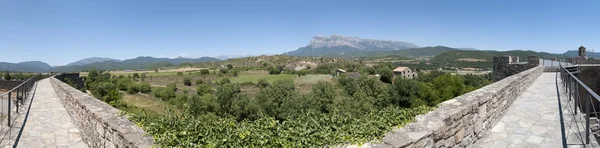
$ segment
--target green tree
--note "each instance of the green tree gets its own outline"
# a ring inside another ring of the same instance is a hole
[[[140,92],[140,86],[136,83],[132,83],[128,86],[127,93],[131,94],[135,94],[139,92]]]
[[[192,85],[191,78],[188,77],[184,78],[183,82],[185,84],[183,85],[190,86]]]
[[[144,82],[139,84],[139,89],[141,93],[145,93],[146,94],[152,92],[152,90],[151,86],[148,82]]]
[[[254,120],[258,119],[262,116],[260,114],[261,110],[261,107],[257,100],[246,95],[242,94],[238,94],[234,100],[233,100],[231,108],[232,108],[231,114],[232,113],[235,117],[236,116],[238,121],[245,120],[243,119]]]
[[[134,79],[139,78],[140,78],[139,73],[133,73],[133,77]]]
[[[271,85],[266,81],[268,80],[265,79],[260,79],[257,84],[260,88],[265,88]]]
[[[4,79],[7,80],[12,80],[11,76],[8,70],[7,70],[4,75]]]
[[[231,83],[225,83],[225,84],[218,86],[217,87],[215,93],[214,93],[220,105],[220,109],[221,108],[226,111],[225,113],[231,114],[231,107],[232,103],[237,96],[241,91],[239,87],[239,86],[236,85]]]
[[[274,75],[276,75],[281,74],[281,73],[283,69],[284,68],[280,66],[274,67],[275,66],[270,66],[266,69],[269,71],[269,74]]]
[[[360,88],[360,87],[355,79],[348,77],[349,76],[345,74],[343,74],[338,77],[338,79],[339,84],[340,84],[344,90],[349,96],[353,96],[355,92],[359,90]]]
[[[263,110],[266,114],[277,118],[282,119],[286,118],[289,114],[284,113],[286,109],[292,109],[290,108],[284,108],[282,104],[285,102],[291,102],[295,99],[297,99],[297,93],[293,90],[295,90],[294,82],[291,80],[279,80],[274,82],[272,86],[262,89],[256,96],[259,102],[261,102]],[[289,106],[294,104],[288,104]]]
[[[418,99],[419,99],[419,86],[418,82],[414,80],[397,77],[394,83],[389,89],[390,96],[389,103],[400,107],[404,107],[406,108],[411,107],[412,103],[413,100]]]
[[[202,69],[201,71],[200,69],[200,74],[203,75],[211,74],[210,73],[208,69]]]
[[[433,88],[438,92],[439,97],[441,97],[441,101],[443,101],[454,98],[467,92],[468,92],[464,84],[464,82],[461,76],[457,76],[449,74],[445,74],[434,78],[432,84],[433,84]]]
[[[109,102],[113,101],[118,100],[121,98],[121,95],[118,93],[116,85],[112,84],[114,83],[106,82],[100,82],[95,85],[94,84],[94,88],[92,91],[93,96],[100,99],[105,102]]]
[[[227,83],[231,83],[230,79],[225,77],[223,78],[218,79],[216,83],[220,85],[227,84]]]
[[[145,81],[146,75],[146,73],[142,73],[141,75],[140,73],[140,77],[142,81]]]
[[[89,72],[88,73],[88,77],[91,82],[96,82],[96,81],[100,75],[100,73],[96,70],[94,69]]]
[[[116,84],[118,89],[123,91],[127,91],[127,90],[129,86],[129,85],[133,83],[131,80],[132,79],[126,78],[121,78],[119,79],[118,79]]]
[[[232,70],[233,69],[233,65],[231,64],[227,64],[227,66],[228,70]]]
[[[231,70],[231,74],[233,77],[237,77],[239,75],[239,71],[237,70]]]
[[[199,96],[197,96],[189,97],[187,102],[188,104],[188,109],[192,114],[196,116],[208,113],[218,113],[220,109],[219,110],[219,105],[216,97],[209,93]]]
[[[229,70],[227,69],[221,68],[219,71],[223,74],[225,74],[229,72]]]
[[[197,94],[201,96],[205,94],[211,94],[212,92],[213,91],[211,86],[207,84],[199,84],[196,86],[197,92]]]
[[[314,96],[314,100],[321,112],[325,112],[326,113],[330,111],[329,108],[330,105],[333,104],[334,98],[336,97],[335,88],[333,85],[325,81],[320,81],[315,84],[314,84],[312,88],[312,92]]]
[[[201,79],[199,79],[195,81],[195,85],[204,84],[204,81]]]
[[[432,71],[428,73],[419,73],[419,75],[418,80],[421,81],[429,83],[433,82],[433,79],[440,76],[447,74],[448,73],[446,73],[442,71],[439,71],[436,70]]]
[[[377,72],[380,76],[380,80],[383,82],[388,83],[392,83],[393,76],[392,69],[386,66],[382,66],[377,69]]]

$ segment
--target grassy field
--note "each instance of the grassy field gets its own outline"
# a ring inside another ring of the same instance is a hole
[[[181,68],[162,70],[157,71],[159,72],[153,71],[110,71],[109,73],[112,75],[125,75],[123,76],[133,75],[134,73],[143,74],[141,73],[146,73],[146,76],[150,77],[151,76],[173,76],[177,75],[178,72],[183,72],[184,75],[190,75],[187,73],[192,72],[197,72],[203,69],[207,69],[205,68],[194,68],[189,67],[185,68]],[[87,76],[88,74],[88,72],[80,72],[80,76]]]
[[[168,103],[153,97],[151,95],[143,94],[132,94],[124,93],[123,91],[123,100],[127,105],[129,107],[123,107],[118,109],[120,109],[128,112],[139,113],[145,111],[146,113],[158,115],[163,115],[167,112],[166,108],[171,109],[176,111],[178,110],[175,106],[171,105]]]

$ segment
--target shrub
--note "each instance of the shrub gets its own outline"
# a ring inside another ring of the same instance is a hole
[[[211,86],[207,84],[200,84],[196,86],[197,92],[197,94],[201,96],[205,94],[211,94],[212,92],[213,91]]]
[[[221,85],[228,83],[232,83],[231,82],[229,78],[219,78],[221,79],[217,80],[216,84]]]
[[[239,71],[237,70],[233,70],[232,69],[231,74],[233,77],[237,77],[239,75]]]
[[[195,81],[195,85],[203,84],[205,82],[201,79],[199,79]]]
[[[110,102],[115,100],[119,100],[121,97],[120,93],[117,90],[116,85],[112,84],[114,83],[106,82],[100,82],[94,85],[94,89],[92,91],[93,96],[105,102]]]
[[[260,79],[257,84],[260,88],[264,88],[270,86],[270,84],[265,80],[267,79]]]
[[[146,94],[152,92],[152,89],[150,84],[146,82],[142,83],[139,84],[139,89],[141,93],[145,93]]]
[[[139,92],[140,92],[140,87],[137,83],[133,83],[129,85],[127,91],[127,93],[131,94],[135,94]]]
[[[183,85],[190,86],[192,85],[191,78],[188,77],[184,78],[183,82],[185,84]]]
[[[134,82],[130,81],[132,80],[128,78],[120,78],[119,80],[118,78],[116,85],[117,83],[117,87],[119,90],[126,91],[127,91],[127,88],[128,90],[130,84]]]
[[[223,69],[218,70],[223,74],[225,74],[229,72],[229,70],[227,69],[221,68]]]
[[[212,94],[208,93],[200,96],[197,96],[189,97],[187,101],[188,106],[187,110],[188,109],[191,114],[196,116],[208,113],[217,113],[219,110],[219,105],[216,98]]]
[[[200,74],[203,75],[205,75],[210,74],[209,70],[205,69],[201,69],[203,70],[200,70]]]
[[[174,89],[167,87],[165,88],[155,88],[152,92],[154,96],[161,99],[165,101],[169,101],[170,99],[175,97],[175,93]]]

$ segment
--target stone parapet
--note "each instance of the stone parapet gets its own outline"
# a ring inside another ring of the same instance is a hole
[[[139,127],[124,116],[118,114],[119,110],[102,101],[80,91],[51,76],[50,81],[56,93],[61,100],[69,114],[70,114],[82,133],[83,140],[91,147],[100,147],[104,148],[119,147],[151,147],[153,143],[153,139],[151,135],[147,134]]]
[[[489,85],[471,92],[441,103],[437,109],[426,114],[417,116],[415,122],[408,124],[403,127],[394,129],[390,132],[386,134],[381,142],[373,142],[360,145],[363,147],[391,147],[395,148],[400,147],[432,147],[436,148],[451,147],[469,147],[484,136],[501,118],[507,109],[542,73],[544,69],[542,66],[537,66],[530,69],[508,77]]]

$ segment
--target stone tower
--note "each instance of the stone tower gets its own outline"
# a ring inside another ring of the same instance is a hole
[[[586,48],[584,46],[580,46],[579,49],[579,56],[582,57],[586,57]]]

